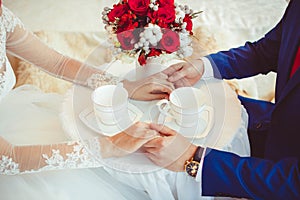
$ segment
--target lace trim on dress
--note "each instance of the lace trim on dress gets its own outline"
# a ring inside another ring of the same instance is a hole
[[[5,48],[6,40],[6,33],[5,28],[2,22],[3,20],[0,16],[0,70],[4,65],[6,57],[6,46]]]
[[[101,159],[100,152],[100,148],[99,143],[97,138],[93,138],[87,142],[88,147],[82,144],[77,142],[71,142],[66,145],[73,145],[73,151],[64,155],[57,149],[52,149],[52,155],[43,154],[41,159],[45,161],[46,165],[38,169],[26,170],[21,172],[19,168],[19,164],[13,161],[13,159],[7,156],[2,155],[2,157],[0,160],[0,174],[9,175],[38,172],[48,170],[68,169],[87,168],[94,168],[102,166],[98,159]]]
[[[2,94],[5,88],[6,76],[6,71],[2,71],[4,72],[0,72],[0,100],[2,96]]]
[[[80,142],[77,146],[76,144],[73,149],[73,152],[65,154],[66,158],[64,160],[64,156],[60,154],[60,151],[58,150],[53,149],[51,157],[48,157],[50,156],[44,154],[42,155],[45,160],[46,164],[48,165],[40,169],[42,170],[49,169],[58,169],[75,168],[94,167],[98,167],[99,165],[94,158],[91,157],[89,153]]]
[[[9,32],[13,32],[15,27],[18,25],[21,27],[25,27],[24,26],[19,18],[15,17],[12,12],[7,9],[6,7],[2,5],[2,14],[0,17],[0,70],[0,98],[2,94],[5,87],[6,77],[5,69],[3,70],[4,65],[6,61],[6,33]]]
[[[2,14],[1,18],[2,18],[1,20],[4,25],[5,29],[6,27],[6,32],[13,32],[15,27],[18,25],[23,28],[24,28],[24,26],[20,19],[14,15],[11,11],[4,6],[2,6]]]
[[[87,86],[93,89],[97,89],[96,88],[101,86],[110,84],[115,85],[119,82],[120,82],[119,78],[114,76],[110,74],[102,73],[94,73],[96,74],[92,74],[87,80]]]
[[[99,141],[99,138],[97,137],[93,138],[92,138],[88,140],[88,150],[90,150],[91,155],[98,160],[98,161],[102,159],[101,154],[101,149]]]
[[[2,155],[2,158],[0,160],[0,174],[11,175],[12,175],[20,173],[19,169],[19,165],[12,160],[13,159],[7,156]]]

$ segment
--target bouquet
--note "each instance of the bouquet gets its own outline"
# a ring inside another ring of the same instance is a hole
[[[162,54],[175,54],[181,58],[182,58],[192,55],[193,50],[191,37],[193,34],[192,30],[193,24],[192,19],[196,17],[200,12],[195,12],[186,5],[185,6],[175,4],[173,0],[122,0],[111,8],[105,7],[102,13],[102,19],[105,25],[105,28],[113,38],[113,45],[117,53],[125,52],[129,55],[133,56],[137,55],[139,64],[141,65],[145,65],[148,58],[160,56]]]

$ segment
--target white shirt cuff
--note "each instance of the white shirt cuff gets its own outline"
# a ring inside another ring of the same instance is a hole
[[[201,60],[203,61],[204,67],[204,72],[202,76],[202,78],[209,78],[214,77],[214,73],[213,68],[208,58],[204,57],[202,57]]]
[[[205,155],[206,151],[206,147],[205,149],[204,147],[201,159],[199,165],[198,171],[196,177],[195,181],[196,180],[198,182],[202,182],[202,172],[204,160]]]

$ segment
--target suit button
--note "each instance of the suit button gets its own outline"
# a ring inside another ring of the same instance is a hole
[[[257,129],[260,129],[262,127],[262,123],[257,123],[256,126]]]

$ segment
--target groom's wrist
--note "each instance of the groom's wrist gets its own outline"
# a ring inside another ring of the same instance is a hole
[[[191,60],[187,60],[195,69],[199,74],[201,77],[202,77],[205,71],[203,70],[205,70],[204,67],[204,63],[202,59],[195,59]]]
[[[205,148],[201,148],[203,147],[198,146],[195,151],[193,155],[187,160],[185,161],[184,168],[186,173],[190,176],[194,178],[196,178],[198,172],[200,167],[200,164],[202,157],[204,149]]]

